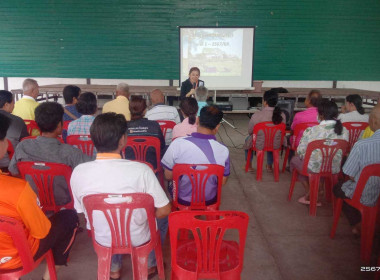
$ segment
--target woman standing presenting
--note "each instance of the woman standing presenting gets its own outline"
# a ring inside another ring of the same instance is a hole
[[[200,80],[199,79],[200,75],[200,71],[198,67],[191,67],[189,71],[189,78],[183,82],[182,81],[180,100],[184,99],[186,97],[190,97],[195,94],[195,89],[199,87],[200,86],[204,86],[204,81]]]

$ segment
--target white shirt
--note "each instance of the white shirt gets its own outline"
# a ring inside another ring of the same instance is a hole
[[[23,97],[21,98],[25,99],[36,100],[32,97],[27,95],[23,95]]]
[[[338,117],[338,119],[340,119],[342,123],[347,122],[366,122],[368,123],[369,118],[368,114],[361,114],[357,111],[354,111],[346,113],[341,113]]]
[[[112,159],[97,159],[94,161],[81,164],[74,169],[71,178],[71,186],[74,199],[74,206],[78,213],[85,212],[86,220],[89,221],[83,204],[83,199],[86,195],[102,193],[113,193],[118,194],[135,193],[139,192],[149,194],[154,198],[154,207],[159,208],[167,205],[169,201],[166,195],[151,168],[142,163],[121,159],[110,158]],[[147,220],[146,212],[142,210],[139,211],[135,210],[130,225],[131,241],[134,246],[140,245],[150,240],[149,226]],[[95,232],[95,238],[97,242],[104,246],[111,246],[111,233],[104,215],[98,211],[94,211],[93,219]],[[97,158],[111,154],[103,154],[99,153]],[[88,221],[87,223],[87,229],[91,229]]]
[[[177,124],[181,122],[180,119],[177,109],[175,107],[166,105],[164,104],[156,104],[156,105],[146,112],[145,117],[149,120],[163,120],[172,121],[176,123]],[[166,145],[170,145],[170,144],[172,140],[172,130],[168,128],[165,138]]]

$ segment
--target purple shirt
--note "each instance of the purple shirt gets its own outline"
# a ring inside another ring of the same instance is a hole
[[[230,166],[229,151],[227,147],[216,141],[215,135],[207,135],[199,133],[192,133],[191,136],[176,139],[175,141],[170,144],[161,162],[164,167],[169,170],[172,170],[175,164],[217,164],[225,167],[224,176],[229,176],[230,172]],[[179,190],[178,195],[179,199],[189,202],[191,201],[191,196],[192,188],[188,177],[184,176],[179,183]],[[216,176],[212,176],[206,184],[205,195],[206,201],[209,201],[215,198],[217,194],[217,183]]]

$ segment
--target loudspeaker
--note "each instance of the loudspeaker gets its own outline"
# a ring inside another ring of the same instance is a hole
[[[291,124],[293,120],[294,112],[295,101],[293,100],[279,100],[277,104],[278,108],[279,106],[280,108],[285,115],[286,117],[286,123],[287,129],[290,129]]]

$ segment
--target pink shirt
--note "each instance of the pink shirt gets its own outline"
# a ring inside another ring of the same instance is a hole
[[[311,107],[305,110],[306,111],[299,112],[296,114],[295,114],[291,127],[291,131],[292,129],[293,131],[297,124],[303,123],[316,122],[318,121],[318,111],[316,107]],[[302,136],[297,137],[296,142],[296,146],[298,146]],[[293,138],[291,137],[290,139],[291,145],[293,141],[292,140]]]
[[[172,139],[179,137],[182,137],[190,135],[194,132],[197,132],[197,127],[196,123],[192,124],[189,124],[189,118],[185,118],[182,122],[174,126],[172,134]]]

